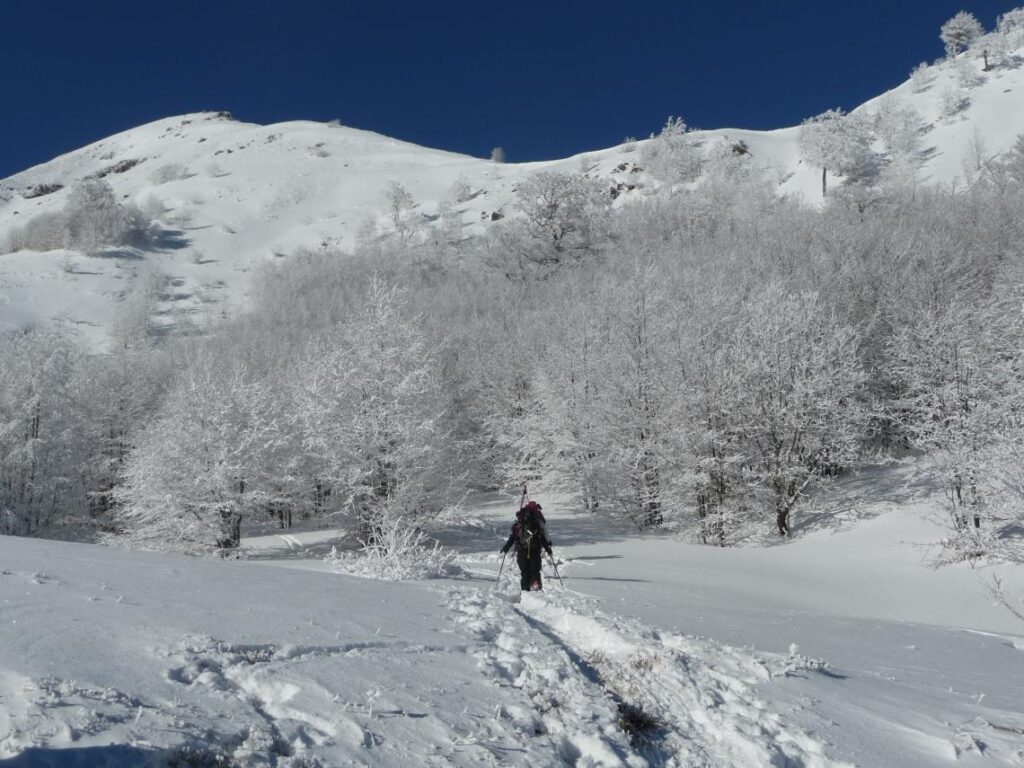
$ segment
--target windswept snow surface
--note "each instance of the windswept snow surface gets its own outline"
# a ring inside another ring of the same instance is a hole
[[[479,503],[480,526],[450,532],[468,576],[424,582],[386,583],[333,574],[321,554],[335,540],[326,532],[294,532],[249,541],[250,561],[220,562],[130,552],[88,545],[0,537],[0,765],[167,765],[183,743],[227,755],[238,765],[319,765],[706,766],[991,766],[1024,764],[1024,626],[985,597],[978,571],[962,566],[932,569],[926,545],[941,536],[935,501],[898,472],[888,485],[878,477],[847,480],[828,498],[850,511],[845,531],[819,529],[782,546],[722,550],[634,534],[546,503],[565,588],[548,572],[545,593],[519,595],[511,562],[494,585],[512,500],[498,497]],[[1001,567],[1009,591],[1024,590],[1024,572]],[[862,500],[870,481],[875,501]]]
[[[348,127],[301,121],[264,126],[238,122],[216,112],[167,118],[113,136],[0,181],[0,237],[41,213],[59,211],[76,181],[101,173],[122,200],[138,202],[157,217],[163,232],[157,247],[141,251],[111,249],[91,256],[69,251],[0,254],[0,331],[49,320],[65,321],[100,349],[105,345],[126,298],[142,284],[159,285],[152,321],[166,327],[204,327],[247,306],[251,272],[264,262],[285,261],[301,248],[351,248],[367,221],[389,230],[385,193],[392,181],[402,184],[416,201],[415,215],[427,227],[439,218],[441,200],[451,200],[453,185],[461,179],[468,192],[454,205],[468,234],[483,232],[494,218],[511,213],[517,183],[539,171],[581,172],[620,187],[619,206],[657,186],[640,167],[640,142],[544,163],[503,164],[417,146]],[[983,72],[973,52],[969,61],[945,62],[929,70],[930,82],[918,93],[908,81],[857,110],[873,115],[885,101],[915,109],[924,121],[922,182],[950,183],[965,176],[969,166],[1004,153],[1024,127],[1024,66]],[[764,132],[735,129],[695,131],[697,142],[745,141],[754,159],[779,181],[778,191],[820,203],[820,170],[800,161],[796,127]],[[961,88],[967,100],[963,111],[948,118],[941,113],[945,91]],[[958,67],[971,67],[973,84],[965,89]]]

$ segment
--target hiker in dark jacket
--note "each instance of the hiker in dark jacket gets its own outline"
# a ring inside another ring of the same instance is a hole
[[[517,561],[521,575],[521,590],[526,591],[542,589],[541,572],[543,550],[552,555],[551,542],[547,535],[545,519],[543,515],[541,505],[534,501],[529,501],[518,512],[509,537],[501,551],[504,555],[515,545],[517,552]]]

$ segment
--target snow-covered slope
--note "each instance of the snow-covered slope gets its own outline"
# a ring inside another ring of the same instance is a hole
[[[512,498],[496,498],[476,506],[481,525],[449,533],[466,575],[423,583],[389,584],[334,574],[317,554],[327,543],[324,532],[283,534],[247,542],[255,561],[211,562],[74,544],[0,537],[0,759],[18,755],[4,765],[133,765],[170,757],[183,742],[223,751],[240,765],[405,766],[805,766],[1019,766],[1024,748],[1024,625],[985,598],[978,572],[966,566],[932,571],[925,546],[943,533],[930,518],[941,500],[903,471],[843,481],[837,495],[850,508],[850,526],[838,533],[824,529],[782,547],[722,550],[632,534],[548,503],[550,528],[567,590],[548,572],[547,591],[519,597],[508,566],[499,589],[493,583]],[[636,712],[648,713],[651,727],[631,740],[622,722],[640,722]],[[1007,589],[1024,588],[1024,571],[1006,567]]]
[[[502,164],[411,145],[372,133],[329,124],[298,122],[261,126],[237,122],[222,114],[206,113],[166,119],[130,130],[0,181],[0,236],[41,213],[62,208],[71,185],[87,176],[103,174],[120,198],[142,204],[158,214],[165,231],[160,247],[145,252],[92,257],[61,251],[42,253],[24,251],[0,256],[0,330],[59,317],[77,326],[86,337],[101,345],[123,299],[139,276],[160,274],[156,313],[165,324],[189,316],[200,325],[243,307],[251,270],[262,261],[286,257],[301,247],[351,247],[366,221],[386,222],[385,192],[391,182],[401,183],[414,197],[419,215],[430,221],[459,178],[466,182],[472,194],[457,206],[468,232],[481,232],[498,212],[507,211],[518,181],[542,169],[582,172],[614,182],[644,183],[646,174],[634,170],[639,157],[636,145],[625,145],[550,163]],[[965,91],[971,103],[953,119],[941,116],[944,90],[960,81],[956,62],[947,62],[931,71],[932,82],[919,93],[908,82],[859,109],[874,112],[884,98],[915,108],[926,121],[925,159],[920,178],[945,183],[963,175],[963,159],[982,146],[989,157],[1006,150],[1024,125],[1024,67],[980,73],[980,64],[971,62],[977,82]],[[765,132],[724,129],[696,133],[694,137],[746,142],[755,158],[776,172],[781,192],[820,199],[820,171],[800,162],[796,128]]]

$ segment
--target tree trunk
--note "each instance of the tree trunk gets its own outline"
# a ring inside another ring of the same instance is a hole
[[[221,550],[221,554],[225,554],[230,550],[236,550],[240,545],[240,531],[241,515],[231,508],[226,508],[222,507],[219,511],[221,523],[220,527],[221,535],[216,544],[217,548]]]
[[[783,507],[781,508],[777,508],[777,527],[781,536],[787,536],[790,534],[790,530],[788,522],[788,510]]]
[[[822,193],[823,197],[827,197],[827,170],[824,166],[822,169]]]
[[[777,525],[780,536],[790,536],[790,529],[788,518],[792,504],[792,492],[796,490],[786,486],[782,480],[776,479],[774,483],[776,495],[776,503]]]
[[[643,529],[658,527],[662,525],[664,521],[660,497],[660,474],[657,466],[651,466],[652,461],[648,456],[641,460],[637,480],[638,499],[640,504],[640,512],[639,527]]]

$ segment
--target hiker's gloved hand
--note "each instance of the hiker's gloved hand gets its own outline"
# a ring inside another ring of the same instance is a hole
[[[548,555],[553,557],[553,553],[552,548],[550,545],[545,546],[545,548]]]
[[[502,554],[507,554],[510,548],[508,545],[504,545],[500,550]]]

